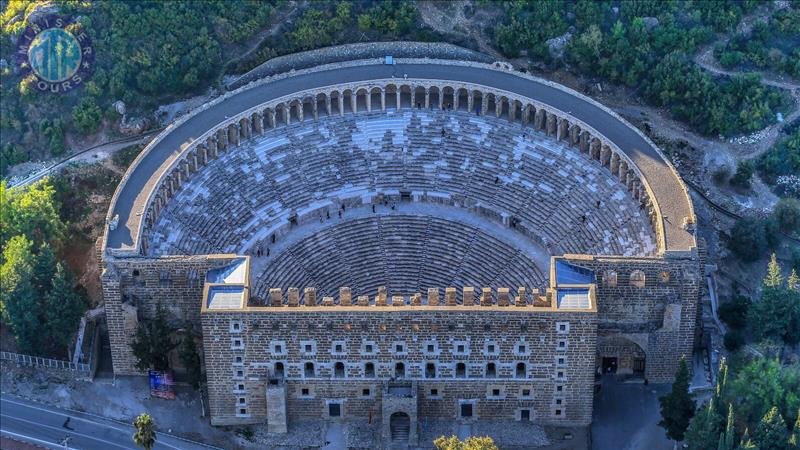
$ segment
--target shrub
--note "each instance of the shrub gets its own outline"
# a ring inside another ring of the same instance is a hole
[[[792,198],[784,198],[779,201],[774,210],[773,214],[781,230],[788,233],[797,233],[800,228],[800,200]]]
[[[736,172],[730,180],[731,185],[743,188],[750,188],[750,181],[754,172],[755,167],[753,163],[749,160],[743,160],[738,163]]]
[[[733,298],[726,302],[721,304],[718,309],[718,313],[721,320],[725,322],[728,326],[734,329],[742,329],[746,325],[747,313],[750,302],[746,296],[740,295],[735,295]]]
[[[728,244],[728,248],[744,261],[755,261],[763,254],[767,247],[767,239],[763,221],[753,218],[744,218],[737,221],[731,231],[731,235]]]
[[[99,128],[102,118],[102,111],[97,105],[94,99],[90,97],[84,97],[80,102],[80,103],[73,108],[72,113],[73,122],[76,129],[83,134],[89,134],[95,131]]]
[[[730,330],[725,333],[724,339],[724,345],[727,350],[733,352],[739,349],[744,345],[745,341],[743,334],[738,330]]]

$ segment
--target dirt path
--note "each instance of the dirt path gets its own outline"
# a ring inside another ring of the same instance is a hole
[[[734,33],[729,33],[722,36],[714,42],[703,47],[695,56],[694,61],[701,67],[715,74],[720,75],[733,76],[744,72],[727,70],[720,66],[713,53],[714,49],[717,45],[725,45],[732,37]],[[754,12],[744,17],[735,31],[736,34],[743,33],[749,33],[757,22],[769,20],[775,12],[779,10],[778,8],[772,8],[770,4],[765,4],[756,9]],[[762,84],[792,91],[800,89],[800,82],[787,76],[764,71],[747,71],[750,73],[757,73],[761,78]]]
[[[245,59],[258,50],[263,41],[276,34],[287,21],[293,20],[298,12],[305,8],[306,2],[302,1],[300,2],[290,2],[288,8],[278,12],[277,16],[273,20],[274,24],[260,32],[247,43],[245,49],[235,57],[226,62],[222,67],[219,74],[220,78],[225,77],[226,73],[230,67]]]
[[[507,60],[493,47],[481,28],[498,16],[496,12],[489,12],[486,7],[478,9],[473,1],[469,0],[447,1],[425,0],[417,2],[417,7],[424,23],[439,33],[460,35],[475,40],[481,52],[489,55],[499,60]],[[470,18],[466,17],[464,11],[470,8],[476,11]]]
[[[40,168],[25,176],[14,177],[9,180],[9,186],[14,187],[27,186],[50,174],[54,173],[71,164],[78,163],[89,163],[98,162],[106,159],[118,151],[139,143],[145,142],[158,132],[162,130],[160,129],[151,130],[140,135],[113,141],[93,146],[77,152],[66,159],[37,162]]]

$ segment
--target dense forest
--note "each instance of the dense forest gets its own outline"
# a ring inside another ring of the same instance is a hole
[[[4,102],[0,108],[0,175],[12,164],[60,155],[66,151],[66,136],[93,135],[121,119],[112,104],[121,99],[132,114],[149,115],[158,105],[202,92],[210,86],[218,86],[224,74],[240,74],[275,56],[342,43],[381,40],[448,41],[475,48],[475,42],[455,35],[442,35],[425,26],[415,3],[395,0],[314,1],[301,11],[293,11],[298,5],[281,0],[191,1],[53,1],[62,15],[81,18],[75,26],[88,32],[98,55],[92,77],[82,88],[65,95],[42,95],[30,86],[31,79],[21,79],[10,57],[28,16],[38,5],[32,0],[1,1],[2,14],[0,53],[7,62],[0,70]],[[587,77],[628,86],[649,103],[666,108],[700,133],[730,135],[755,131],[775,121],[775,114],[788,108],[788,98],[777,90],[761,85],[757,75],[717,77],[695,65],[692,58],[699,48],[715,39],[715,33],[731,33],[743,16],[765,3],[756,0],[736,1],[646,0],[634,1],[555,0],[498,2],[479,0],[474,8],[492,11],[495,23],[484,24],[497,49],[510,59],[526,55],[535,62],[555,68],[561,65]],[[764,68],[792,74],[797,72],[798,8],[776,12],[769,23],[757,24],[750,35],[737,35],[716,52],[723,64],[744,67]],[[562,58],[553,58],[546,40],[566,34],[570,36]],[[292,11],[292,20],[282,20]]]
[[[514,1],[508,5],[504,24],[498,27],[495,37],[499,49],[511,58],[524,51],[538,58],[551,58],[546,41],[569,32],[573,36],[566,51],[566,59],[579,73],[591,77],[598,77],[633,88],[653,105],[666,107],[679,119],[686,122],[700,133],[728,135],[755,131],[775,121],[775,113],[787,106],[787,99],[777,90],[762,86],[757,75],[717,78],[696,66],[691,58],[702,45],[711,42],[716,32],[730,32],[744,15],[762,3],[755,1],[729,1],[707,2],[649,0],[632,2],[598,2],[591,0],[566,1],[556,0],[547,2]]]

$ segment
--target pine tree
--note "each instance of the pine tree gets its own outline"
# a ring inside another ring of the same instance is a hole
[[[40,354],[40,313],[41,309],[36,291],[33,284],[35,259],[32,253],[32,242],[24,236],[20,235],[10,238],[3,252],[4,263],[0,267],[0,311],[5,322],[9,325],[21,352],[29,354]]]
[[[133,341],[130,345],[133,353],[137,359],[136,368],[140,370],[145,370],[152,369],[163,372],[169,369],[168,353],[175,348],[175,344],[171,341],[171,330],[167,321],[166,312],[159,302],[156,308],[156,314],[154,319],[140,323],[135,335]]]
[[[767,276],[763,280],[764,288],[759,301],[753,303],[748,312],[748,320],[756,340],[767,339],[778,341],[785,340],[791,344],[800,339],[800,332],[793,330],[792,326],[796,323],[800,323],[800,307],[797,298],[800,294],[784,286],[780,267],[774,253],[769,264]]]
[[[56,267],[56,271],[52,281],[52,287],[45,297],[45,304],[44,313],[47,325],[45,331],[50,345],[54,347],[62,347],[69,345],[72,336],[75,332],[86,307],[86,300],[73,290],[71,278],[62,264],[58,263]]]
[[[194,341],[194,336],[190,328],[183,338],[179,355],[184,366],[185,366],[187,373],[187,380],[192,387],[196,390],[199,389],[202,378],[202,373],[200,356],[197,351],[196,345]]]
[[[682,358],[672,386],[672,390],[668,395],[660,397],[661,413],[662,419],[658,425],[665,428],[667,436],[671,439],[678,441],[683,440],[684,435],[695,412],[695,403],[689,393],[689,372],[685,359]]]
[[[790,275],[787,280],[787,287],[790,289],[795,291],[800,290],[800,277],[797,273],[794,267],[791,271]]]
[[[788,440],[789,448],[793,450],[800,449],[800,409],[797,414],[797,418],[794,424],[792,432]]]
[[[143,413],[135,418],[134,425],[136,431],[133,437],[133,439],[136,445],[142,447],[146,450],[152,449],[156,441],[156,436],[155,425],[150,415],[146,413]]]
[[[753,435],[753,441],[760,450],[782,450],[786,448],[788,442],[789,436],[787,431],[786,424],[777,407],[772,407],[763,417],[757,426]]]
[[[735,450],[759,450],[759,449],[750,437],[749,434],[749,430],[745,428],[745,430],[739,444]]]
[[[734,446],[734,436],[735,432],[734,427],[734,416],[733,405],[729,404],[728,412],[725,429],[723,433],[721,433],[719,437],[718,450],[733,450]]]
[[[767,275],[763,281],[764,285],[769,288],[777,288],[781,286],[783,279],[780,266],[777,260],[776,254],[774,252],[771,256],[770,262],[768,264],[768,271]]]
[[[716,445],[722,428],[722,419],[716,406],[717,398],[713,395],[704,408],[697,413],[692,419],[685,434],[685,442],[690,450],[707,450]]]

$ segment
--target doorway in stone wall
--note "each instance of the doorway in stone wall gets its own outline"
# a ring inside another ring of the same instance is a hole
[[[395,412],[390,417],[390,430],[391,440],[394,442],[408,442],[410,430],[410,419],[409,415],[403,412]]]
[[[602,357],[602,372],[605,374],[613,374],[617,372],[618,360],[616,357]]]

